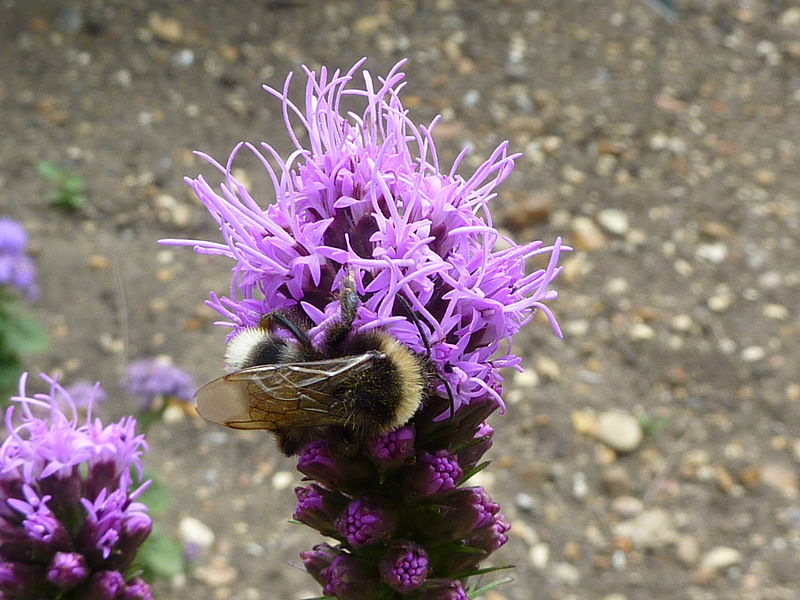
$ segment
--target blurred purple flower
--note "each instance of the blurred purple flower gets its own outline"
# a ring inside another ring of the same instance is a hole
[[[79,379],[64,388],[71,401],[77,408],[84,409],[88,407],[103,403],[108,399],[108,395],[99,382],[94,384],[87,380],[83,379]]]
[[[192,376],[174,365],[167,358],[146,358],[130,362],[122,382],[123,387],[130,393],[138,398],[142,410],[149,410],[158,398],[172,398],[187,402],[191,402],[197,387]]]
[[[7,286],[18,289],[29,299],[35,299],[38,294],[38,289],[35,282],[36,274],[36,268],[34,262],[25,252],[27,244],[27,234],[22,226],[17,222],[9,218],[0,218],[0,286]]]
[[[142,454],[148,449],[143,437],[135,433],[135,420],[129,418],[107,425],[91,417],[94,397],[89,397],[84,421],[79,420],[78,410],[68,391],[53,379],[42,376],[51,388],[47,394],[26,395],[26,378],[23,374],[18,396],[11,398],[17,404],[8,409],[5,418],[7,437],[0,448],[0,598],[61,598],[64,591],[74,590],[75,598],[118,598],[125,586],[124,574],[150,531],[151,523],[144,506],[135,500],[147,484],[142,484]]]

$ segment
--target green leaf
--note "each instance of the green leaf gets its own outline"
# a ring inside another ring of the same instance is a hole
[[[651,436],[653,435],[662,429],[666,428],[670,423],[669,418],[652,416],[646,414],[638,415],[638,420],[645,436]]]
[[[467,594],[470,599],[473,600],[483,595],[489,591],[499,586],[512,582],[514,580],[509,577],[488,584],[470,592]]]
[[[43,329],[31,314],[22,310],[18,310],[12,315],[7,314],[0,316],[0,335],[4,336],[7,347],[18,354],[32,354],[40,352],[47,348],[47,337]]]
[[[23,370],[23,366],[20,360],[14,356],[2,356],[0,359],[0,395],[0,406],[7,406],[10,396],[16,393],[18,384],[19,378]]]
[[[512,569],[516,567],[516,565],[505,565],[503,566],[493,567],[489,567],[481,569],[477,569],[459,573],[452,578],[456,579],[464,579],[470,577],[487,574],[496,571]]]
[[[151,515],[156,516],[164,513],[172,505],[172,496],[169,490],[156,478],[149,471],[144,471],[144,480],[151,479],[150,486],[139,496],[139,501],[148,506]]]
[[[66,176],[61,185],[61,188],[64,193],[69,193],[76,194],[83,191],[85,187],[85,184],[83,178],[75,174],[71,174]]]
[[[47,161],[39,161],[36,165],[36,169],[39,175],[52,182],[56,183],[62,178],[62,171],[58,166],[51,162]]]
[[[135,563],[140,566],[149,577],[159,577],[168,578],[184,572],[186,567],[182,546],[178,541],[164,533],[159,529],[154,527],[153,531],[138,552]]]
[[[475,475],[490,465],[491,461],[486,461],[475,466],[462,476],[458,483],[459,486],[463,485],[467,481]]]

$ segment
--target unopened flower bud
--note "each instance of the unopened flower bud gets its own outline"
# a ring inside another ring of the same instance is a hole
[[[54,555],[47,572],[47,580],[62,591],[67,591],[75,587],[87,578],[89,571],[84,556],[78,553],[72,552],[59,552]]]
[[[322,576],[325,580],[324,593],[335,596],[338,600],[374,600],[378,597],[379,585],[377,574],[369,564],[348,554],[340,554],[330,566],[322,572]]]
[[[300,556],[308,573],[323,586],[328,581],[322,577],[322,572],[329,567],[333,562],[342,552],[325,543],[314,546],[311,551],[301,551]]]
[[[336,522],[336,528],[344,536],[353,548],[359,548],[370,545],[389,538],[395,530],[398,520],[396,512],[387,506],[385,502],[374,498],[363,497],[352,501]]]
[[[86,600],[118,600],[121,594],[126,587],[124,578],[120,572],[106,570],[94,574],[90,580],[86,596]]]
[[[335,455],[330,441],[323,439],[319,439],[306,444],[299,453],[297,467],[300,472],[318,481],[330,484],[351,482],[360,480],[369,475],[373,471],[368,462]]]
[[[389,469],[401,466],[414,456],[415,448],[415,429],[413,425],[407,425],[396,430],[380,434],[369,439],[366,445],[371,459],[379,467],[383,469]]]
[[[455,456],[444,450],[440,450],[433,454],[423,452],[408,477],[408,484],[418,496],[426,497],[449,491],[455,488],[463,473]]]
[[[426,580],[429,568],[428,556],[425,550],[417,544],[407,541],[400,541],[394,543],[380,561],[379,568],[382,579],[393,589],[403,594],[407,594],[421,586]]]
[[[433,582],[428,582],[432,585],[427,585],[422,594],[421,600],[469,600],[468,596],[461,583],[457,580],[440,580]]]
[[[154,600],[151,588],[146,582],[139,578],[135,578],[127,584],[125,589],[118,600]]]
[[[346,500],[317,485],[313,484],[307,487],[295,487],[295,493],[298,500],[293,518],[317,530],[322,534],[334,537],[338,537],[334,522],[346,505]]]

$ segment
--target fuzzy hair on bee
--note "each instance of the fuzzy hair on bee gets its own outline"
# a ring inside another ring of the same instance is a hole
[[[341,317],[328,328],[319,348],[313,345],[303,324],[290,313],[280,310],[265,315],[257,327],[243,329],[228,342],[225,361],[233,371],[214,380],[199,389],[196,396],[198,413],[209,421],[236,429],[257,429],[273,431],[281,450],[288,455],[294,454],[307,442],[333,429],[357,442],[371,435],[397,429],[410,420],[431,390],[436,375],[432,363],[427,357],[414,352],[385,331],[353,332],[352,327],[359,301],[351,278],[346,277],[340,297]]]

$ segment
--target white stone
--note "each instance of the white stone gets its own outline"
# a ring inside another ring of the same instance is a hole
[[[213,544],[215,540],[215,535],[212,529],[194,517],[183,517],[179,523],[178,532],[179,539],[184,543],[194,544],[204,549],[210,548]]]
[[[617,452],[631,452],[639,446],[643,438],[643,432],[639,421],[632,415],[619,411],[611,411],[600,414],[598,418],[597,437]]]
[[[291,486],[294,480],[294,473],[287,471],[278,471],[273,475],[272,480],[272,487],[277,490],[282,490],[286,489]]]
[[[529,559],[531,563],[535,568],[540,570],[545,568],[548,564],[550,553],[550,549],[548,545],[544,543],[539,543],[530,548],[529,555]]]
[[[656,508],[643,512],[634,518],[614,526],[614,536],[629,538],[637,548],[646,549],[653,549],[665,546],[675,542],[678,534],[673,525],[670,515],[664,509]]]
[[[743,349],[742,350],[740,355],[742,360],[749,363],[756,362],[761,360],[766,357],[766,352],[764,348],[759,346],[750,346]]]
[[[728,568],[738,564],[742,561],[742,555],[740,551],[734,548],[725,546],[718,546],[713,548],[702,557],[700,565],[700,571],[706,573],[714,573]]]
[[[597,219],[600,226],[608,232],[615,235],[624,236],[627,232],[629,228],[629,219],[627,214],[620,210],[614,209],[605,209],[598,212]]]

